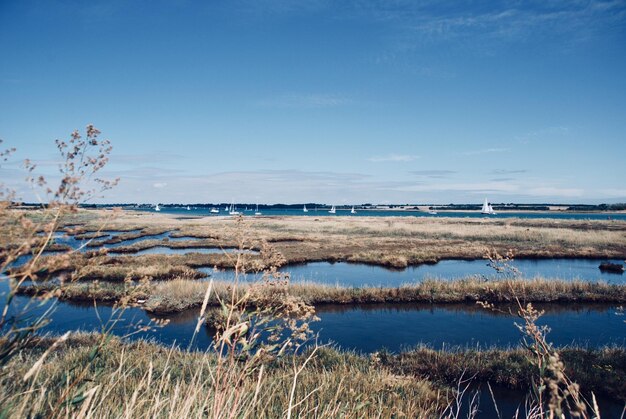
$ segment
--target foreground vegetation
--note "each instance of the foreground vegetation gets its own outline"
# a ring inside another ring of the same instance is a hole
[[[98,337],[89,335],[72,339],[55,349],[32,382],[12,378],[23,377],[43,353],[43,347],[37,346],[24,353],[8,366],[8,374],[2,377],[2,404],[8,414],[15,417],[61,415],[77,411],[71,402],[75,394],[68,391],[66,383],[75,379],[79,373],[89,380],[81,394],[83,395],[81,412],[86,416],[103,417],[225,417],[232,414],[238,417],[250,416],[272,418],[285,416],[290,407],[290,392],[292,385],[296,384],[295,399],[300,402],[290,408],[293,416],[335,417],[356,414],[369,417],[389,417],[395,415],[414,417],[436,416],[444,410],[447,403],[445,395],[428,381],[398,376],[388,370],[371,365],[366,359],[351,355],[337,355],[335,364],[326,366],[318,362],[310,363],[296,377],[289,360],[241,377],[236,370],[220,372],[238,380],[223,388],[215,385],[215,375],[220,373],[215,356],[169,349],[144,342],[125,344],[114,338],[109,341],[94,362],[92,352]]]
[[[218,363],[214,355],[170,349],[143,341],[127,343],[113,337],[102,344],[102,336],[77,334],[53,348],[31,378],[25,380],[14,377],[24,377],[57,339],[44,339],[36,342],[9,363],[0,379],[2,390],[0,401],[6,416],[25,417],[76,414],[97,417],[170,417],[219,416],[236,408],[237,416],[284,417],[290,408],[290,392],[295,382],[295,399],[290,412],[294,417],[312,416],[323,417],[357,416],[362,417],[428,417],[453,416],[458,383],[464,377],[474,377],[476,382],[488,382],[492,385],[525,391],[532,386],[535,370],[523,349],[478,351],[470,350],[438,351],[423,347],[398,355],[383,353],[364,356],[329,348],[318,348],[315,357],[304,364],[311,350],[293,360],[289,357],[271,362],[263,369],[244,376],[240,382],[226,388],[215,387],[215,376]],[[559,352],[568,367],[566,372],[589,392],[615,400],[626,401],[626,353],[625,349],[565,349]],[[493,406],[479,406],[481,411],[493,411]],[[238,377],[237,371],[223,372],[233,378]],[[67,383],[75,382],[77,387],[68,389]]]

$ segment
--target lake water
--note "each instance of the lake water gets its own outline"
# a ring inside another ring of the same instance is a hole
[[[237,253],[241,251],[237,248],[205,248],[201,247],[179,248],[172,248],[165,246],[157,246],[138,251],[133,253],[126,253],[111,251],[107,253],[111,255],[127,255],[131,256],[134,255],[157,254],[182,254],[193,253],[212,254]],[[247,254],[258,254],[258,251],[250,250],[242,250],[241,252]]]
[[[478,275],[488,278],[496,279],[500,277],[492,268],[488,266],[486,260],[446,260],[430,265],[421,265],[400,270],[392,270],[377,266],[364,264],[317,262],[300,265],[291,265],[282,267],[280,271],[289,273],[292,281],[299,282],[309,281],[319,283],[351,287],[377,286],[392,287],[423,281],[428,278],[455,279]],[[533,278],[539,276],[546,278],[557,278],[565,280],[604,281],[610,283],[626,283],[626,275],[601,272],[598,267],[604,260],[594,259],[553,259],[529,260],[519,259],[512,263],[521,273],[524,278]],[[212,278],[219,280],[233,280],[233,271],[215,271],[208,267],[199,269],[208,274]],[[259,280],[261,275],[248,274],[243,278],[250,281]],[[612,262],[623,262],[616,260]]]
[[[422,211],[364,210],[359,211],[355,214],[351,214],[349,210],[338,209],[334,215],[328,212],[329,208],[319,208],[316,212],[315,208],[309,208],[309,212],[305,213],[300,209],[261,209],[262,216],[307,216],[311,217],[342,216],[362,216],[393,217],[402,216],[425,217],[482,218],[518,218],[535,219],[539,218],[585,220],[605,220],[609,219],[622,221],[626,221],[626,213],[618,213],[614,214],[604,213],[548,212],[527,212],[503,211],[494,216],[483,215],[478,211],[441,211],[435,216]],[[160,213],[173,214],[183,216],[229,216],[221,207],[219,214],[211,214],[209,208],[192,208],[188,211],[183,207],[161,207]],[[244,217],[255,217],[254,210],[241,210]],[[128,208],[128,210],[135,211],[154,212],[154,210],[143,208],[138,209]]]

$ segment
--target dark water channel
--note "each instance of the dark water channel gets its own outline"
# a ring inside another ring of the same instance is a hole
[[[343,348],[368,353],[386,348],[394,353],[423,343],[434,348],[451,347],[474,347],[479,348],[516,346],[520,341],[521,334],[515,326],[517,318],[511,314],[486,310],[473,305],[459,304],[440,305],[418,304],[371,304],[367,305],[323,305],[316,308],[320,321],[312,323],[312,328],[324,343],[332,342]],[[589,347],[626,344],[626,332],[625,317],[617,305],[553,305],[537,305],[547,311],[538,323],[549,325],[552,329],[549,338],[556,346],[579,345]],[[51,316],[51,322],[44,330],[48,332],[61,333],[70,330],[96,331],[101,329],[101,319],[108,320],[115,314],[111,306],[99,305],[96,310],[93,304],[79,304],[68,302],[56,302],[56,307]],[[164,317],[171,321],[167,326],[136,335],[138,337],[153,339],[165,345],[178,344],[187,347],[197,320],[197,309]],[[123,314],[114,330],[117,335],[124,335],[138,322],[145,324],[153,317],[140,308],[129,308]],[[212,330],[206,326],[196,342],[197,349],[206,349],[212,340]],[[25,304],[27,297],[17,297],[18,304]],[[4,281],[0,284],[5,292],[7,285]],[[41,312],[44,307],[37,307],[34,312]]]

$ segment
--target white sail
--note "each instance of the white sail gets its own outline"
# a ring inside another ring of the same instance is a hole
[[[491,205],[488,201],[486,198],[482,207],[481,212],[482,214],[495,215],[496,215],[496,213]]]
[[[263,214],[259,211],[259,207],[257,203],[256,206],[255,215],[261,215]]]
[[[306,205],[304,205],[303,208],[303,212],[306,212],[304,213],[308,212],[308,208],[307,210]]]
[[[352,206],[351,213],[352,214],[356,214],[356,212],[354,206]]]
[[[489,204],[487,198],[485,198],[485,200],[481,210],[481,213],[485,214],[489,214],[490,213],[489,208]]]
[[[161,210],[158,203],[157,205],[156,203],[155,210],[155,211],[159,212]]]
[[[236,211],[234,200],[231,204],[229,212],[229,215],[240,215],[240,212]]]
[[[186,210],[187,208],[187,211],[190,211],[191,208],[189,207],[191,206],[187,206]]]
[[[334,214],[336,213],[336,210],[334,205],[333,205],[330,211],[329,212],[329,213]]]

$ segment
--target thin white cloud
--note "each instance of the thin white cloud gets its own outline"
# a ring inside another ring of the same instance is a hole
[[[438,183],[420,184],[408,186],[402,186],[397,189],[401,191],[412,192],[450,191],[473,192],[501,192],[514,193],[519,190],[519,186],[517,184],[502,182],[478,182],[474,183]]]
[[[504,175],[523,174],[528,172],[528,170],[526,169],[496,169],[491,171],[491,174],[500,175]]]
[[[492,153],[496,153],[505,152],[509,150],[508,148],[485,148],[487,149],[471,150],[467,151],[462,154],[467,155],[476,155]]]
[[[408,192],[448,192],[452,194],[462,193],[481,194],[509,195],[516,196],[556,197],[565,197],[569,198],[576,197],[583,197],[585,193],[584,189],[545,185],[537,186],[530,184],[501,180],[497,180],[487,182],[461,183],[422,184],[407,186],[400,186],[397,190]]]
[[[563,126],[553,126],[528,132],[524,134],[516,136],[515,140],[522,144],[527,144],[533,141],[539,140],[542,141],[548,140],[556,138],[561,138],[570,132],[570,128]]]
[[[614,188],[616,189],[603,189],[599,191],[602,194],[608,197],[625,198],[626,198],[626,189],[618,189]]]
[[[265,107],[290,108],[323,108],[344,106],[354,103],[353,100],[342,95],[336,94],[330,94],[315,93],[311,94],[287,94],[261,100],[256,103],[258,106]]]
[[[375,156],[368,158],[368,161],[373,162],[408,162],[416,160],[420,158],[420,156],[414,155],[400,154],[396,154],[392,153],[387,155],[381,156]]]
[[[574,42],[582,41],[595,35],[595,31],[604,30],[624,20],[625,12],[624,2],[587,2],[555,1],[546,3],[544,7],[510,7],[507,3],[495,4],[488,10],[483,13],[445,14],[438,14],[425,10],[410,17],[413,23],[412,29],[425,40],[457,40],[469,34],[480,37],[484,40],[497,40],[501,42],[525,40],[539,33],[549,33],[555,36],[563,36]]]
[[[165,182],[157,182],[152,185],[155,188],[159,189],[163,188],[167,186],[167,183]]]
[[[178,162],[185,159],[184,155],[165,150],[161,150],[157,151],[150,151],[139,154],[119,154],[114,151],[111,155],[111,164],[131,164],[134,166],[138,163],[148,163],[152,164],[159,163],[165,163]]]
[[[542,196],[572,197],[582,197],[585,191],[583,189],[575,188],[563,188],[547,186],[542,187],[530,188],[525,191],[524,190],[525,194],[536,196]]]
[[[410,173],[417,176],[425,176],[429,177],[438,176],[445,176],[455,174],[459,172],[452,170],[414,170],[416,171],[411,171]]]

